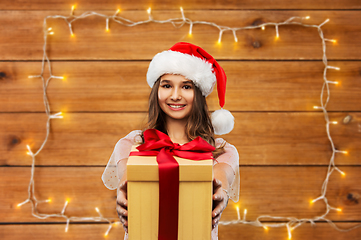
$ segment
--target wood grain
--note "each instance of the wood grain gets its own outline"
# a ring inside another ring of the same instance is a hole
[[[64,232],[65,224],[18,224],[16,225],[2,225],[0,228],[0,235],[7,239],[19,240],[28,239],[48,240],[50,235],[53,240],[75,239],[78,240],[88,239],[103,239],[108,226],[107,224],[71,224],[67,233]],[[287,235],[285,228],[272,228],[267,232],[262,228],[255,227],[241,224],[242,225],[219,226],[219,240],[236,239],[242,239],[255,240],[262,239],[266,240],[277,239],[286,239]],[[361,227],[349,232],[341,232],[334,230],[328,223],[317,223],[315,227],[308,224],[303,225],[292,232],[292,239],[326,240],[329,239],[337,240],[352,239],[358,239],[361,234]],[[124,229],[120,226],[115,226],[106,238],[110,240],[122,239],[124,234]],[[337,223],[337,226],[344,229],[350,228],[360,223],[342,223]]]
[[[265,4],[265,2],[260,0],[248,1],[244,1],[240,2],[235,0],[219,1],[215,1],[199,0],[195,1],[189,0],[178,0],[174,1],[168,0],[153,0],[123,1],[121,2],[113,0],[102,1],[94,0],[78,0],[76,3],[76,10],[110,10],[119,8],[123,10],[143,10],[152,7],[152,9],[174,9],[178,10],[181,5],[185,10],[190,9],[200,9],[198,10],[209,9],[225,10],[234,9],[255,9],[259,10],[268,9],[312,9],[310,10],[319,9],[361,9],[361,5],[359,1],[355,0],[346,0],[342,1],[332,0],[320,0],[316,1],[308,0],[296,0],[292,1],[278,0],[273,0],[271,3]],[[71,9],[71,7],[75,2],[70,0],[58,1],[53,0],[47,1],[43,0],[39,0],[35,2],[27,0],[28,1],[19,1],[3,0],[0,4],[0,9],[19,10],[58,10]]]
[[[73,23],[75,37],[71,37],[68,25],[61,19],[48,19],[48,27],[52,27],[55,34],[49,36],[47,46],[49,57],[53,60],[131,60],[142,59],[149,60],[158,52],[166,50],[178,41],[187,41],[201,46],[217,59],[247,60],[276,59],[296,60],[300,59],[317,60],[322,60],[322,46],[317,29],[298,26],[283,26],[279,27],[280,39],[275,40],[275,31],[273,27],[266,27],[265,32],[259,29],[244,31],[237,33],[239,42],[235,43],[231,32],[225,32],[223,38],[223,44],[217,45],[219,31],[215,27],[194,25],[192,38],[187,35],[189,30],[187,26],[177,29],[170,24],[163,25],[154,23],[127,28],[110,21],[110,32],[105,32],[105,19],[93,16],[89,18],[79,20]],[[306,21],[310,24],[320,24],[327,19],[332,19],[322,28],[326,38],[337,39],[339,44],[328,43],[327,55],[330,60],[339,59],[361,59],[359,54],[361,47],[359,42],[361,31],[360,23],[361,15],[356,11],[221,11],[203,10],[201,11],[187,11],[186,16],[192,20],[214,22],[220,25],[234,27],[242,27],[261,24],[267,22],[281,22],[293,16],[305,16],[310,15],[311,19]],[[0,60],[41,60],[43,55],[43,21],[46,16],[60,15],[68,16],[70,11],[33,11],[29,14],[24,14],[24,11],[3,11],[0,17],[0,31],[4,33],[0,39]],[[146,11],[124,11],[121,16],[136,21],[149,19]],[[154,18],[161,20],[178,17],[182,17],[179,11],[154,11]],[[104,14],[113,15],[115,11],[98,11]]]
[[[261,215],[267,215],[287,217],[310,218],[321,215],[326,211],[322,200],[310,205],[310,201],[320,195],[320,191],[328,167],[308,167],[304,166],[280,167],[269,167],[241,167],[241,188],[239,205],[242,215],[244,209],[248,209],[247,219],[254,220]],[[35,169],[35,196],[40,200],[52,199],[51,203],[41,203],[38,207],[40,213],[60,213],[67,198],[71,198],[66,211],[67,216],[99,216],[94,207],[98,207],[103,215],[108,218],[116,219],[115,205],[116,191],[110,191],[102,184],[101,177],[104,167],[40,167]],[[5,223],[38,222],[66,222],[61,218],[53,218],[45,220],[34,218],[31,214],[31,204],[22,205],[19,209],[16,205],[27,198],[27,189],[30,178],[30,167],[0,167],[1,178],[0,187],[0,198],[2,203],[0,207],[0,222]],[[327,218],[336,221],[360,221],[361,211],[360,202],[361,187],[358,183],[360,167],[348,167],[344,166],[340,169],[346,173],[346,178],[337,172],[331,175],[328,186],[327,197],[331,206],[341,208],[343,212],[331,211]],[[236,204],[231,201],[222,216],[222,220],[237,220]],[[274,221],[269,218],[264,221]]]
[[[244,112],[235,114],[235,128],[230,134],[223,136],[226,140],[236,146],[239,153],[241,165],[325,165],[329,163],[332,151],[330,143],[327,137],[324,117],[322,113],[264,113]],[[52,120],[51,133],[47,143],[37,158],[37,165],[71,165],[80,166],[105,165],[109,158],[117,141],[126,135],[132,130],[143,128],[146,118],[146,113],[66,113],[63,119]],[[1,114],[0,123],[0,147],[0,165],[31,165],[31,158],[26,154],[27,150],[26,145],[30,145],[34,153],[40,147],[46,136],[46,117],[45,113],[29,114]],[[330,133],[337,149],[350,151],[348,155],[340,154],[336,155],[337,164],[352,165],[360,165],[361,144],[360,139],[360,113],[330,113],[330,121],[339,121],[339,124],[330,126]],[[346,116],[350,116],[351,120],[347,125],[342,123]]]
[[[115,62],[56,62],[52,63],[53,74],[57,76],[66,76],[66,80],[52,79],[47,90],[51,110],[55,112],[84,112],[119,112],[123,111],[132,112],[147,111],[150,88],[146,82],[146,77],[149,61]],[[318,62],[259,61],[219,61],[227,75],[227,91],[225,108],[231,111],[314,111],[313,106],[320,105],[320,97],[323,81],[323,64]],[[0,106],[0,112],[44,112],[43,93],[43,86],[40,78],[28,79],[29,75],[38,75],[41,71],[41,63],[35,62],[0,62],[0,71],[4,77],[0,77]],[[330,84],[330,100],[327,110],[332,111],[361,111],[361,61],[333,61],[329,64],[340,67],[341,71],[329,71],[327,78],[331,81],[339,81],[338,85]],[[219,109],[217,91],[215,90],[207,99],[210,110]],[[48,76],[47,70],[44,75]]]
[[[42,152],[36,157],[35,180],[35,194],[38,199],[52,198],[52,202],[39,204],[40,213],[60,213],[66,198],[71,198],[65,214],[72,216],[98,216],[95,206],[107,217],[116,220],[115,203],[116,193],[105,188],[100,177],[116,142],[133,129],[142,129],[146,121],[147,98],[150,90],[144,81],[149,62],[156,53],[167,49],[177,41],[187,41],[201,46],[216,58],[224,68],[229,78],[225,108],[231,110],[236,118],[235,130],[223,138],[237,147],[240,156],[241,188],[239,208],[248,210],[247,219],[254,220],[261,215],[307,218],[318,216],[326,212],[322,201],[310,205],[309,200],[318,197],[325,177],[332,150],[326,133],[324,115],[312,107],[319,104],[323,81],[322,46],[317,29],[297,26],[279,26],[280,39],[275,40],[275,28],[237,31],[238,42],[235,43],[231,32],[224,32],[221,45],[217,45],[218,30],[208,26],[195,25],[190,37],[187,25],[177,29],[170,24],[147,24],[132,28],[121,26],[110,20],[110,32],[105,32],[105,18],[91,17],[73,23],[75,37],[71,38],[67,25],[61,19],[48,19],[48,25],[56,33],[48,38],[47,50],[54,75],[67,77],[65,81],[52,79],[47,90],[52,113],[64,112],[64,119],[52,119],[49,139]],[[153,18],[161,20],[181,16],[179,6],[184,8],[186,17],[232,27],[256,26],[266,22],[281,22],[293,16],[311,16],[305,23],[317,24],[330,19],[322,28],[326,38],[337,39],[337,44],[327,43],[327,55],[330,65],[340,67],[341,71],[329,70],[326,77],[331,81],[339,81],[340,85],[330,85],[331,97],[327,107],[331,121],[339,121],[338,125],[330,125],[330,132],[336,149],[347,150],[349,154],[336,154],[335,163],[347,175],[343,178],[336,170],[331,176],[326,196],[332,206],[343,208],[341,213],[333,211],[327,216],[343,229],[361,223],[360,195],[361,115],[361,54],[361,3],[356,0],[297,0],[293,1],[277,0],[268,3],[260,0],[244,1],[169,0],[149,1],[79,0],[74,14],[78,16],[88,10],[112,16],[119,7],[122,11],[117,15],[137,21],[149,19],[145,9],[152,7]],[[34,152],[40,147],[46,135],[46,117],[44,110],[41,79],[27,77],[40,73],[43,54],[43,21],[46,16],[60,15],[69,16],[73,1],[55,1],[1,0],[0,5],[0,172],[0,239],[35,239],[103,239],[108,223],[84,223],[71,224],[68,233],[64,232],[65,222],[62,218],[41,220],[32,216],[29,203],[17,209],[16,205],[26,199],[31,169],[31,159],[26,153],[28,143]],[[246,225],[219,226],[219,239],[279,240],[287,238],[286,227],[267,230]],[[348,232],[338,232],[326,223],[316,222],[316,228],[306,223],[292,232],[293,239],[327,240],[360,239],[361,228]],[[221,220],[236,220],[237,216],[234,204],[231,200]],[[121,239],[124,232],[120,225],[110,231],[109,239]],[[211,111],[219,109],[215,91],[207,99]],[[46,65],[45,77],[49,76]]]

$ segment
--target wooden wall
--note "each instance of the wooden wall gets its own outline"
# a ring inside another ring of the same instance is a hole
[[[91,17],[74,23],[75,38],[71,38],[66,23],[61,19],[47,21],[56,34],[49,37],[48,51],[54,75],[66,76],[66,80],[52,79],[47,90],[52,113],[64,111],[64,119],[53,119],[49,140],[37,159],[35,171],[36,197],[42,199],[53,198],[52,202],[39,204],[39,211],[46,213],[60,213],[66,198],[71,199],[66,212],[69,216],[98,216],[93,208],[98,207],[104,216],[116,219],[115,204],[116,193],[105,188],[100,178],[115,143],[131,130],[142,128],[146,117],[147,99],[150,90],[145,81],[146,68],[154,54],[168,48],[178,41],[187,41],[200,45],[212,54],[224,68],[228,76],[227,96],[225,108],[231,110],[236,118],[235,129],[224,138],[236,146],[240,154],[241,187],[240,208],[248,210],[247,219],[254,220],[261,215],[311,218],[323,214],[326,206],[321,202],[310,205],[309,200],[319,196],[332,152],[326,133],[323,113],[312,108],[319,104],[323,78],[323,70],[321,42],[316,29],[293,26],[280,27],[280,39],[275,42],[275,30],[269,26],[264,30],[250,30],[238,32],[238,43],[234,42],[231,33],[224,33],[222,45],[217,45],[218,31],[207,26],[194,26],[192,38],[188,36],[188,27],[176,29],[169,24],[150,24],[129,28],[110,22],[110,33],[105,32],[105,20],[98,17]],[[327,77],[333,81],[339,81],[340,85],[330,85],[331,97],[328,107],[331,120],[340,122],[329,129],[337,149],[350,151],[348,155],[336,154],[335,162],[347,176],[342,178],[336,171],[330,178],[327,195],[330,205],[342,208],[342,213],[333,211],[327,216],[341,228],[347,228],[361,223],[361,187],[360,183],[361,157],[361,3],[357,0],[299,0],[293,1],[277,0],[267,3],[258,0],[200,1],[122,1],[78,0],[75,16],[89,10],[111,15],[120,7],[122,11],[119,15],[136,20],[148,19],[146,9],[151,5],[154,18],[163,19],[180,16],[179,7],[183,6],[186,16],[194,20],[202,20],[233,27],[283,21],[292,16],[311,16],[307,22],[318,25],[329,17],[330,21],[323,28],[325,37],[338,40],[336,44],[327,43],[327,54],[330,64],[340,67],[341,71],[329,71]],[[30,203],[17,209],[16,205],[26,199],[32,160],[26,153],[28,143],[35,152],[44,140],[46,128],[41,79],[27,77],[40,74],[43,42],[42,23],[47,15],[68,15],[73,2],[52,0],[24,1],[2,0],[0,6],[0,239],[102,239],[108,225],[104,223],[71,223],[68,234],[64,232],[64,219],[55,218],[40,220],[32,216]],[[220,226],[219,239],[287,239],[286,228],[273,228],[268,231],[247,225]],[[361,239],[361,228],[345,233],[337,231],[322,221],[314,226],[306,224],[293,231],[293,239]],[[235,205],[231,202],[222,216],[223,220],[237,219]],[[109,234],[108,239],[122,239],[122,227],[117,227]],[[217,97],[215,92],[207,99],[211,110],[217,109]]]

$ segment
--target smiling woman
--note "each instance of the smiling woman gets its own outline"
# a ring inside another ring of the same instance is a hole
[[[126,165],[132,145],[139,143],[144,143],[136,149],[140,151],[147,146],[154,144],[165,151],[174,152],[167,148],[171,146],[177,151],[186,151],[189,159],[202,160],[202,159],[192,157],[195,153],[187,152],[198,146],[198,142],[203,142],[202,148],[196,151],[207,151],[208,160],[213,156],[213,197],[209,196],[209,200],[213,201],[212,212],[209,208],[209,224],[204,220],[204,225],[212,226],[212,230],[209,234],[209,238],[217,239],[218,233],[218,223],[222,213],[228,203],[229,197],[237,203],[239,196],[239,158],[236,148],[222,139],[214,137],[216,129],[224,129],[217,134],[224,134],[230,132],[233,127],[233,117],[228,111],[222,109],[220,116],[221,120],[214,125],[214,119],[211,119],[205,97],[211,93],[216,82],[219,87],[218,92],[221,108],[224,104],[226,77],[223,69],[212,56],[199,47],[189,43],[177,43],[170,50],[159,53],[154,57],[149,66],[147,76],[147,82],[152,88],[149,99],[148,123],[144,131],[134,131],[124,138],[118,141],[107,167],[103,175],[103,182],[108,188],[113,189],[118,185],[117,202],[117,213],[127,233],[128,226],[127,173]],[[163,171],[161,165],[166,158],[157,159],[159,170],[159,239],[177,239],[178,217],[168,219],[170,213],[163,214],[163,206],[160,201],[178,189],[178,176],[175,183],[172,179],[161,180]],[[168,166],[172,165],[172,160],[164,164]],[[117,166],[117,172],[112,168]],[[164,173],[168,176],[175,174]],[[163,146],[164,142],[170,145]],[[167,229],[176,229],[171,232]],[[227,115],[221,115],[226,111]]]

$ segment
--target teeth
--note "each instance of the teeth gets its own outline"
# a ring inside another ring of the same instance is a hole
[[[181,108],[185,106],[186,105],[169,105],[170,107],[175,108]]]

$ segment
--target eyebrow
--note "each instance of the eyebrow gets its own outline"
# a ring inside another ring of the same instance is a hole
[[[192,85],[193,83],[193,81],[189,80],[187,81],[182,82],[185,84],[191,83]]]
[[[181,82],[184,84],[193,84],[193,81],[189,80]],[[170,83],[171,81],[170,80],[162,79],[160,83],[166,82],[164,83]]]

